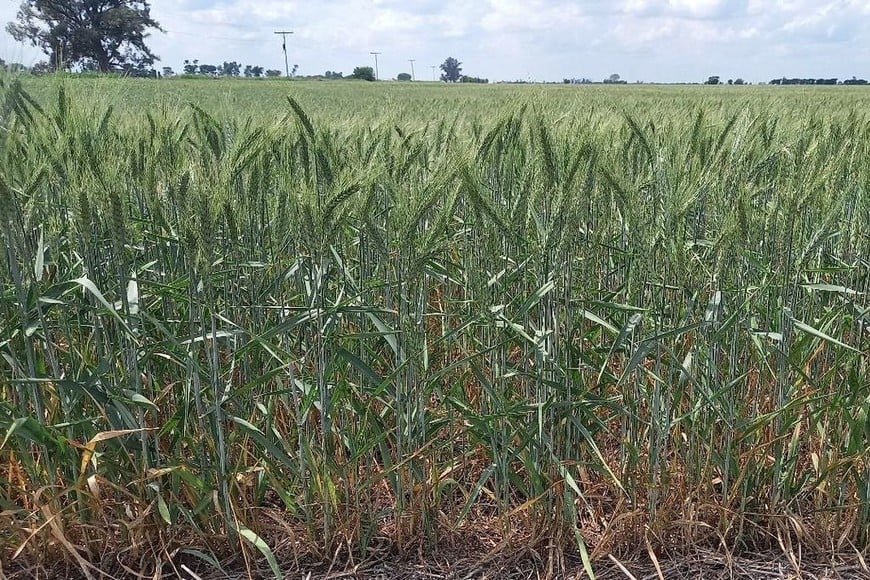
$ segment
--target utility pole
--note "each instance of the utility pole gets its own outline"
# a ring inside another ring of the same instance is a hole
[[[376,52],[374,51],[369,53],[374,56],[375,68],[375,80],[379,80],[378,56],[382,53],[381,52]]]
[[[415,74],[414,63],[416,62],[415,59],[410,59],[409,61],[411,68],[412,77],[412,81],[415,81],[416,79]]]
[[[437,65],[433,65],[431,66],[432,70],[432,75],[433,81],[437,81],[436,75]]]
[[[286,75],[289,80],[290,77],[290,73],[288,56],[287,45],[287,35],[291,35],[294,33],[291,31],[275,31],[274,34],[278,35],[282,35],[283,43],[283,48],[285,64],[285,69]]]

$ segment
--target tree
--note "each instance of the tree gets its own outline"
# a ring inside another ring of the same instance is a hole
[[[216,76],[218,72],[219,68],[214,65],[205,64],[199,65],[200,74],[208,76]]]
[[[151,29],[162,30],[158,22],[150,16],[150,3],[146,0],[24,0],[17,13],[16,22],[9,22],[6,28],[10,35],[20,42],[28,42],[42,50],[57,67],[66,69],[76,66],[92,66],[102,72],[126,70],[152,65],[157,58],[145,43]]]
[[[55,69],[46,61],[39,61],[31,67],[31,74],[39,76],[53,72]]]
[[[462,75],[461,62],[452,57],[449,57],[439,66],[443,73],[440,77],[442,81],[454,83],[459,81]]]
[[[742,85],[746,84],[743,78],[736,78],[738,79],[734,80],[734,85]]]
[[[199,62],[197,58],[192,61],[185,59],[184,64],[183,71],[184,69],[184,74],[189,75],[193,75],[197,74],[199,66],[198,64]]]
[[[280,70],[270,69],[265,72],[267,77],[271,78],[275,78],[279,77],[283,74]]]
[[[11,72],[13,73],[24,72],[28,70],[26,66],[20,63],[12,62],[14,63],[7,63],[4,59],[0,58],[0,70]]]
[[[488,84],[489,80],[484,78],[474,77],[465,75],[461,75],[459,83],[480,84]]]
[[[223,76],[230,77],[238,77],[241,72],[241,65],[235,61],[229,62],[225,61],[221,67],[219,67],[219,74]]]
[[[162,76],[165,77],[170,77],[175,76],[175,73],[172,67],[166,66],[165,65],[162,69]]]
[[[708,78],[708,80],[703,84],[712,85],[719,85],[720,83],[720,77],[718,76],[712,76]]]
[[[352,73],[351,78],[368,81],[372,81],[372,82],[376,80],[373,68],[368,66],[364,66],[360,67],[356,67]]]
[[[411,74],[407,73],[401,73],[397,76],[397,80],[406,82],[412,80],[412,78]]]
[[[334,80],[343,79],[344,77],[342,72],[330,71],[329,70],[324,73],[324,77],[327,79]]]

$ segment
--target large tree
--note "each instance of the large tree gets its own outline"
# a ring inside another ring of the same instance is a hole
[[[369,66],[360,66],[355,68],[350,78],[361,80],[370,81],[375,81],[376,79],[375,72],[373,68]]]
[[[151,17],[149,1],[143,0],[24,0],[18,11],[16,21],[8,23],[7,30],[17,41],[28,42],[44,51],[55,65],[66,68],[78,65],[106,72],[152,65],[157,57],[151,51],[145,43],[151,29],[161,30],[159,23]]]
[[[449,57],[439,66],[443,72],[441,76],[441,80],[447,82],[459,82],[462,75],[461,63],[455,58]]]

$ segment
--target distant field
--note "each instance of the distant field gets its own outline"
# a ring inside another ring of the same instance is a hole
[[[44,111],[39,115],[9,83],[0,92],[0,505],[0,559],[4,570],[39,570],[59,577],[92,564],[109,573],[173,574],[183,565],[212,578],[217,568],[260,570],[264,576],[401,558],[437,569],[451,563],[465,572],[551,558],[554,573],[611,566],[613,558],[655,554],[664,562],[698,549],[784,553],[790,566],[870,552],[870,89],[834,87],[450,86],[421,83],[285,82],[25,78],[22,84]]]
[[[236,117],[280,114],[286,111],[286,96],[291,95],[304,105],[309,115],[346,123],[369,123],[373,120],[394,120],[411,123],[451,120],[456,116],[468,119],[489,117],[506,105],[519,102],[537,103],[545,114],[552,116],[573,115],[595,108],[604,115],[620,109],[641,113],[655,105],[666,105],[676,110],[703,105],[712,113],[723,114],[745,109],[752,112],[774,111],[788,119],[820,114],[837,118],[851,110],[866,110],[870,105],[870,89],[859,87],[790,87],[756,86],[729,87],[642,85],[608,86],[594,85],[451,85],[424,82],[410,83],[393,82],[252,80],[184,79],[148,80],[144,79],[78,78],[25,77],[25,87],[41,101],[52,101],[60,84],[65,84],[73,97],[84,99],[88,105],[105,106],[112,104],[121,112],[157,111],[164,107],[174,111],[193,102],[213,114]]]

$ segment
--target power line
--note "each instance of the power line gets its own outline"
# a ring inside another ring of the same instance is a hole
[[[181,35],[214,40],[219,40],[228,42],[247,43],[258,43],[262,40],[254,38],[248,38],[217,36],[173,30],[164,30],[169,35]]]
[[[274,34],[278,35],[282,35],[283,43],[283,48],[285,64],[286,76],[289,80],[290,76],[289,62],[287,48],[287,35],[291,35],[294,33],[291,31],[275,31]]]
[[[375,80],[379,80],[378,56],[383,53],[374,51],[369,53],[374,56],[375,66]]]

